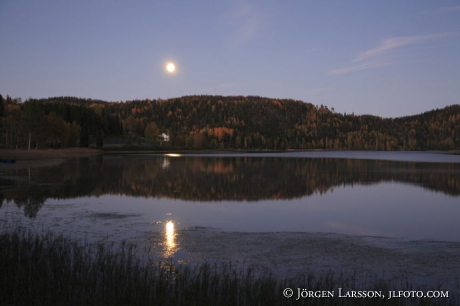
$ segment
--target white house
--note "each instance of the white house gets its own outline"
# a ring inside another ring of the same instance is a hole
[[[170,136],[164,133],[161,134],[162,140],[163,141],[168,142],[170,140]]]

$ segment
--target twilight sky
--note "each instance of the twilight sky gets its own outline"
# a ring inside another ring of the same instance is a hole
[[[395,117],[419,113],[448,105],[460,103],[460,2],[423,0],[355,1],[311,1],[307,0],[273,1],[241,1],[219,0],[208,1],[86,0],[73,1],[57,0],[0,0],[0,94],[24,99],[60,96],[72,96],[113,101],[165,98],[199,94],[222,95],[255,95],[273,98],[291,98],[335,108],[339,112]],[[176,63],[176,73],[166,73],[165,66],[168,61]]]

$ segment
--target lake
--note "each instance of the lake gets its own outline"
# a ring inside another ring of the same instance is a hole
[[[91,158],[48,161],[43,165],[27,161],[0,167],[0,215],[5,227],[19,225],[41,231],[49,230],[91,242],[116,243],[123,240],[137,245],[144,255],[169,259],[179,263],[191,263],[203,260],[230,260],[237,264],[248,265],[282,275],[332,270],[357,274],[370,278],[381,276],[423,284],[443,284],[447,289],[460,284],[460,156],[418,152],[287,152],[283,153],[218,154],[141,154],[107,155]]]

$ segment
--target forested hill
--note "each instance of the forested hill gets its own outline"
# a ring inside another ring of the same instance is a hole
[[[45,99],[31,99],[19,104],[9,97],[0,97],[0,147],[17,148],[87,146],[91,144],[104,146],[105,140],[116,137],[125,143],[143,144],[152,147],[163,145],[179,149],[269,149],[275,150],[294,149],[342,149],[365,150],[445,150],[460,149],[460,105],[454,105],[416,115],[397,118],[385,118],[369,115],[340,114],[325,106],[317,106],[297,100],[275,99],[252,96],[187,96],[165,100],[139,100],[123,102],[109,102],[71,97],[57,97]],[[162,132],[171,136],[168,143],[160,142]]]

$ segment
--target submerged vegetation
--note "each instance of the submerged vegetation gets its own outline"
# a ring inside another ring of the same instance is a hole
[[[358,150],[460,150],[460,105],[454,105],[416,115],[397,118],[384,118],[368,115],[340,114],[324,105],[318,106],[296,100],[266,98],[255,96],[186,96],[178,98],[150,100],[150,99],[121,102],[109,102],[71,97],[59,97],[44,99],[32,99],[19,103],[8,96],[4,99],[0,94],[0,148],[57,148],[94,145],[102,148],[123,146],[133,148],[154,148],[201,149],[282,150],[291,149],[335,149]]]
[[[5,229],[0,236],[0,265],[2,269],[0,276],[0,304],[5,305],[206,305],[457,305],[458,293],[450,292],[449,298],[430,299],[422,298],[363,298],[339,297],[338,288],[346,288],[352,290],[368,290],[380,292],[388,297],[388,290],[425,290],[421,288],[411,288],[409,283],[400,288],[381,280],[376,280],[370,284],[362,284],[352,277],[346,277],[332,273],[320,276],[311,274],[282,279],[278,279],[269,274],[255,274],[250,267],[243,269],[237,268],[229,264],[205,263],[193,266],[175,265],[171,262],[140,260],[134,247],[123,243],[118,247],[78,242],[66,237],[49,233],[39,234],[20,228],[13,230]],[[301,298],[297,300],[297,287],[308,289],[312,292],[333,291],[334,296]],[[283,296],[283,289],[288,288],[295,288],[293,297],[289,299]]]

